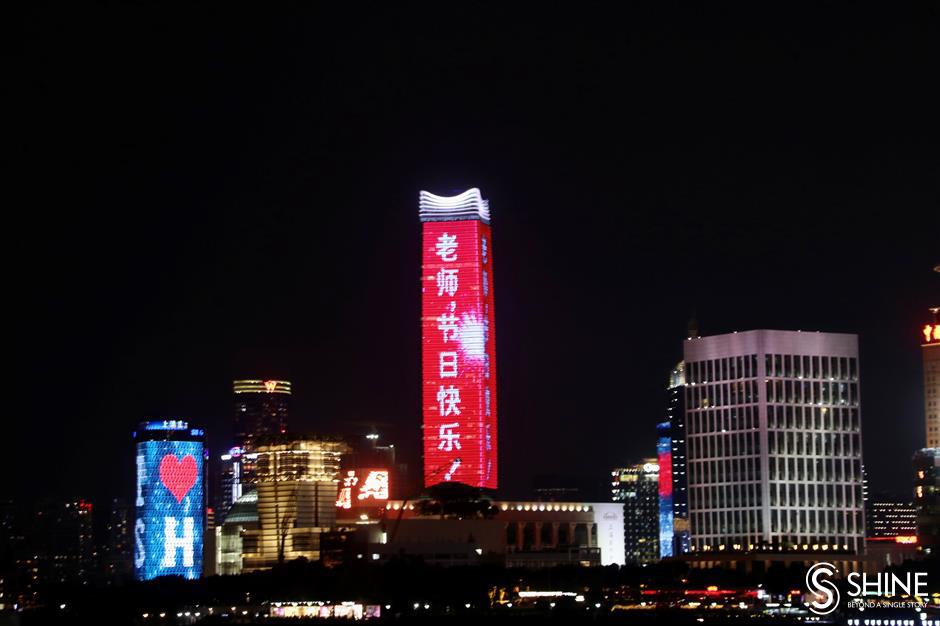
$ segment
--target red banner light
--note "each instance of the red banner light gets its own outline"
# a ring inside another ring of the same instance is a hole
[[[349,509],[355,506],[367,506],[375,502],[386,502],[390,495],[390,472],[386,469],[355,469],[345,471],[342,476],[336,503],[337,508]]]
[[[497,489],[497,421],[492,250],[489,225],[477,220],[431,221],[423,223],[422,285],[422,346],[424,482],[426,487],[445,482],[459,482],[477,487]]]

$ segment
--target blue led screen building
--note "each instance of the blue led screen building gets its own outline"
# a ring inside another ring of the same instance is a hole
[[[205,467],[204,432],[180,420],[144,422],[134,434],[136,442],[136,488],[134,540],[134,567],[136,580],[147,580],[161,576],[180,576],[187,579],[200,578],[203,568],[203,540],[206,516],[205,493]]]
[[[673,504],[672,446],[671,426],[669,422],[664,422],[657,425],[658,438],[657,443],[657,459],[659,467],[659,532],[660,558],[666,558],[674,555],[673,545],[674,533]]]

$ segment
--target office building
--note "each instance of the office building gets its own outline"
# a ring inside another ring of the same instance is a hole
[[[336,519],[341,456],[350,450],[345,443],[335,440],[283,436],[258,440],[256,448],[257,457],[256,476],[258,530],[247,530],[242,534],[256,549],[250,553],[246,545],[242,566],[245,572],[269,568],[276,564],[302,557],[311,560],[320,560],[320,535],[334,526]]]
[[[261,380],[248,379],[233,381],[235,417],[234,422],[235,445],[250,453],[257,438],[284,434],[287,430],[291,392],[291,382],[282,380]]]
[[[624,537],[625,563],[645,565],[658,561],[660,557],[660,468],[656,459],[648,459],[641,463],[626,467],[616,469],[611,472],[611,498],[613,502],[622,503],[624,512]]]
[[[831,560],[856,563],[855,556],[864,553],[864,521],[858,348],[856,335],[813,332],[759,330],[686,340],[684,347],[691,549],[700,554],[763,552],[817,556],[832,555]]]
[[[687,440],[685,417],[685,362],[679,362],[670,374],[667,389],[667,420],[671,445],[671,495],[673,516],[672,523],[672,547],[670,556],[676,556],[690,552],[690,538],[688,512]],[[667,556],[664,551],[663,556]]]
[[[885,494],[873,494],[866,502],[865,513],[866,514],[866,539],[894,539],[898,537],[916,538],[917,532],[917,512],[914,503],[907,499]]]

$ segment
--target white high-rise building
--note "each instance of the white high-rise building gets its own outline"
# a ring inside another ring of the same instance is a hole
[[[864,552],[864,518],[858,348],[857,335],[798,331],[755,330],[715,336],[691,338],[684,343],[689,504],[692,552],[706,553],[751,553],[856,555]]]

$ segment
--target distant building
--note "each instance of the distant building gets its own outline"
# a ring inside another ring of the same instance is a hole
[[[671,372],[667,389],[667,421],[669,425],[669,436],[671,440],[671,495],[673,516],[672,525],[672,548],[667,556],[675,556],[687,553],[690,549],[690,538],[688,508],[687,438],[685,419],[685,363],[680,361]]]
[[[859,555],[864,553],[864,527],[858,347],[856,335],[813,332],[757,330],[686,340],[684,347],[690,519],[692,550],[708,558],[719,553],[768,553],[797,555],[807,562],[823,557],[857,569]],[[761,561],[777,560],[759,555]]]
[[[423,513],[421,503],[407,503],[396,500],[388,502],[383,510],[347,525],[345,531],[328,534],[330,563],[362,559],[381,561],[402,556],[419,558],[429,564],[446,566],[491,564],[509,567],[542,568],[564,565],[593,566],[624,563],[623,534],[623,506],[617,503],[493,501],[485,505],[486,510],[470,515]]]
[[[625,560],[627,564],[649,564],[658,561],[660,557],[660,512],[659,485],[660,469],[656,459],[647,459],[642,463],[613,470],[611,482],[611,497],[614,502],[622,503],[624,508],[624,538]]]
[[[320,560],[320,535],[335,525],[341,455],[350,450],[345,443],[334,440],[283,436],[259,440],[256,448],[257,456],[256,477],[258,524],[257,530],[245,530],[244,536],[255,548],[255,552],[244,551],[243,568],[245,572],[269,568],[279,563],[302,557],[312,560]]]
[[[904,537],[917,537],[917,513],[915,505],[912,501],[886,494],[873,494],[866,504],[866,538],[873,539]]]
[[[940,448],[940,308],[935,307],[930,310],[934,320],[923,325],[920,338],[922,350],[924,377],[924,394],[926,443],[928,448]]]
[[[230,509],[223,523],[215,529],[217,551],[215,560],[218,575],[237,575],[242,573],[244,568],[243,559],[244,554],[255,554],[259,553],[258,544],[260,536],[257,531],[259,527],[258,502],[258,495],[256,491],[249,491],[238,499]]]
[[[287,431],[291,393],[291,382],[280,380],[249,380],[233,380],[235,413],[234,420],[235,445],[251,453],[256,438],[281,435]]]
[[[131,578],[133,571],[133,552],[134,544],[133,525],[134,519],[133,510],[124,499],[115,498],[111,502],[108,520],[106,527],[106,543],[103,550],[102,563],[106,580],[111,583],[120,583]]]
[[[96,552],[93,537],[92,504],[84,499],[64,501],[46,501],[38,507],[30,528],[26,530],[32,552],[32,567],[40,584],[90,584],[94,573]]]
[[[232,504],[236,501],[245,493],[254,489],[256,454],[241,447],[233,447],[219,457],[218,487],[214,498],[215,508],[220,520],[224,518]]]
[[[940,545],[940,448],[926,448],[916,452],[913,457],[914,483],[914,502],[917,513],[917,530],[918,540],[925,553],[930,554],[936,552]]]

